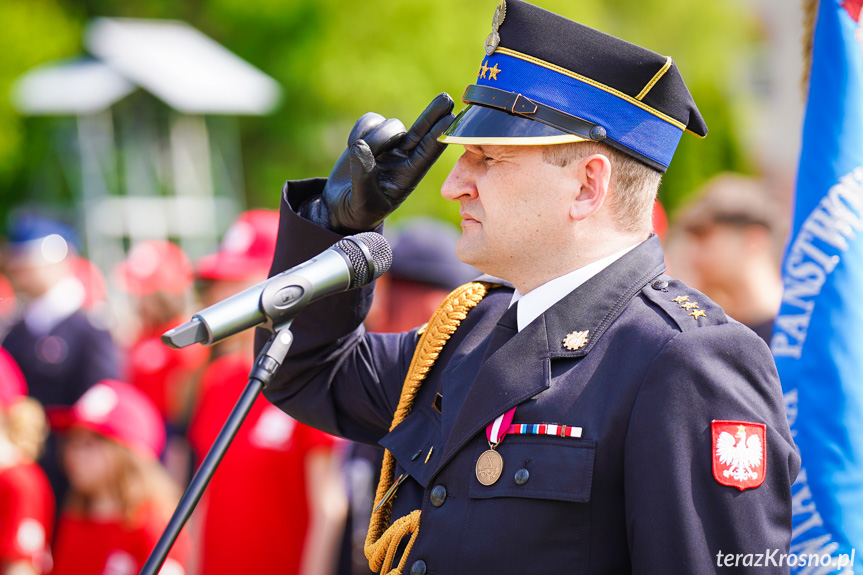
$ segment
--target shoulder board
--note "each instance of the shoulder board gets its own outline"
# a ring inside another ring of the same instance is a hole
[[[719,325],[728,323],[730,319],[718,305],[702,293],[671,277],[663,274],[648,283],[642,290],[643,296],[651,301],[664,312],[678,327],[682,331],[710,325]]]

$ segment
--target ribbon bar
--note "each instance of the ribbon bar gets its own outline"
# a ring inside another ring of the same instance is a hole
[[[513,424],[508,428],[508,433],[515,435],[546,435],[575,438],[581,438],[582,434],[582,427],[552,424]]]

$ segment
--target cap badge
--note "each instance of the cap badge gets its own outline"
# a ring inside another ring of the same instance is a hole
[[[765,476],[764,460],[766,453],[766,424],[738,421],[715,420],[711,422],[713,473],[714,477],[720,484],[735,487],[741,491],[759,486],[763,483]]]
[[[497,48],[500,42],[500,37],[498,31],[505,18],[506,12],[506,4],[505,0],[501,0],[496,8],[492,23],[492,31],[487,38],[485,44],[485,50],[487,55],[493,54]]]
[[[564,348],[573,351],[577,350],[585,346],[588,340],[589,330],[583,331],[575,331],[566,335],[563,341]]]

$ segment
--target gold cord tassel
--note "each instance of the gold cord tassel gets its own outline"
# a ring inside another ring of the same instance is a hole
[[[434,313],[419,340],[406,377],[400,399],[391,424],[390,431],[405,419],[410,412],[421,385],[446,343],[470,310],[480,302],[492,285],[484,282],[471,282],[452,291]],[[382,505],[378,505],[394,483],[395,457],[386,449],[384,456],[380,479],[375,498],[375,510],[372,514],[364,551],[372,571],[388,575],[401,575],[408,557],[418,535],[421,510],[416,510],[390,524],[392,507],[392,497]],[[409,533],[410,539],[397,567],[391,569],[400,541]]]

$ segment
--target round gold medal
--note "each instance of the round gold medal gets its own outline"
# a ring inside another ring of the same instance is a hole
[[[478,481],[482,484],[487,486],[495,483],[501,475],[503,468],[503,461],[501,455],[493,449],[490,449],[481,454],[477,462],[475,471]]]

